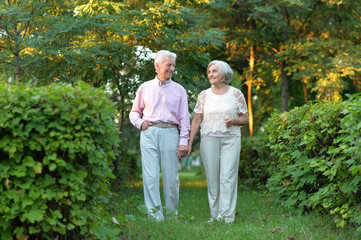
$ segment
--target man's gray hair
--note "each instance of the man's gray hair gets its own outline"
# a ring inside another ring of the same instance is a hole
[[[213,60],[215,61],[212,61],[208,64],[207,71],[208,72],[209,67],[213,65],[215,65],[219,66],[220,71],[223,76],[223,82],[228,85],[230,85],[233,77],[233,71],[229,65],[226,62],[218,60]]]
[[[178,56],[174,53],[166,50],[161,50],[157,52],[155,56],[155,64],[161,64],[164,60],[164,58],[168,56],[174,59],[175,61],[177,57]]]

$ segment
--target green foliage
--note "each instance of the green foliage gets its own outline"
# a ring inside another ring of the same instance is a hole
[[[361,171],[360,154],[361,150],[360,131],[361,114],[359,110],[361,106],[361,99],[360,97],[337,103],[320,102],[306,105],[283,114],[274,113],[267,123],[266,128],[267,145],[270,151],[271,168],[270,172],[271,176],[267,183],[267,187],[271,192],[276,193],[286,206],[296,206],[306,210],[325,211],[335,215],[334,219],[337,225],[343,227],[349,222],[360,227],[361,221],[359,211],[361,204]]]
[[[207,16],[205,9],[210,5],[210,1],[205,0],[193,1],[102,1],[98,0],[90,1],[44,1],[40,7],[35,7],[33,0],[28,0],[24,4],[20,1],[13,1],[0,4],[4,9],[0,14],[0,31],[10,33],[17,30],[16,26],[28,26],[20,32],[21,40],[17,39],[15,34],[0,34],[0,59],[1,79],[7,80],[11,76],[19,82],[29,81],[39,84],[45,84],[55,81],[65,82],[74,85],[79,81],[87,82],[97,87],[106,85],[114,90],[114,99],[119,103],[117,107],[121,112],[128,108],[137,88],[141,83],[154,77],[155,73],[151,53],[165,48],[178,54],[177,72],[174,76],[174,80],[179,82],[192,92],[196,92],[203,83],[206,65],[210,61],[208,51],[218,47],[223,44],[222,34],[217,28],[210,28],[206,25],[204,20]]]
[[[140,170],[138,167],[138,151],[128,149],[127,143],[123,137],[120,141],[120,145],[117,151],[118,155],[116,159],[113,159],[113,167],[114,165],[113,173],[115,177],[111,182],[111,190],[116,193],[118,193],[125,188],[128,183],[138,178],[140,174]],[[135,139],[139,142],[138,138]]]
[[[343,138],[340,147],[342,149],[342,153],[348,157],[344,160],[347,160],[346,163],[348,166],[348,179],[340,187],[342,192],[346,193],[347,195],[357,199],[359,203],[361,198],[360,190],[361,174],[361,111],[360,113],[361,105],[361,98],[359,97],[351,101],[347,108],[342,113],[347,115],[342,119],[341,123],[343,128],[342,132],[345,134],[345,138]],[[350,221],[358,224],[358,226],[361,225],[360,208],[360,204],[355,204],[354,202],[349,204],[345,204],[342,206],[338,215],[342,217],[337,219],[342,219],[340,224],[344,218],[348,219],[349,216]],[[342,207],[350,207],[342,212]],[[357,230],[361,232],[361,226]]]
[[[213,58],[220,58],[226,61],[248,81],[252,83],[252,96],[258,95],[252,102],[254,113],[254,124],[256,130],[262,125],[275,108],[284,111],[297,106],[301,106],[308,101],[316,99],[326,99],[332,101],[339,101],[345,98],[345,94],[351,94],[360,91],[360,52],[358,47],[360,43],[360,21],[359,15],[361,4],[357,1],[284,0],[280,1],[260,0],[216,0],[210,26],[216,26],[222,30],[226,43],[223,47],[223,51],[217,50],[212,53]],[[254,54],[254,70],[251,70],[251,54]],[[288,79],[281,84],[280,80]]]
[[[134,97],[136,90],[142,82],[152,79],[156,75],[151,54],[163,48],[177,53],[177,70],[172,79],[182,84],[188,91],[190,95],[196,93],[201,88],[205,88],[205,68],[209,61],[209,50],[217,48],[223,44],[222,33],[216,28],[209,28],[204,21],[208,16],[205,9],[209,7],[210,1],[205,0],[193,1],[146,1],[142,0],[108,1],[97,0],[89,1],[80,0],[74,1],[45,1],[36,5],[34,0],[18,1],[0,3],[4,10],[0,12],[0,32],[5,34],[0,34],[0,81],[7,81],[11,76],[13,81],[20,82],[29,82],[40,85],[45,85],[51,82],[64,82],[74,86],[80,81],[86,82],[95,87],[107,86],[112,93],[112,101],[117,103],[119,130],[122,131],[123,124],[131,106],[131,101]],[[27,26],[19,31],[18,26]],[[18,31],[20,36],[11,33]],[[26,4],[27,8],[20,8]]]
[[[103,90],[92,88],[81,82],[78,87],[73,88],[69,86],[53,84],[45,87],[35,87],[23,85],[17,86],[0,86],[0,239],[15,239],[82,239],[86,238],[95,239],[105,239],[104,231],[108,234],[108,238],[115,239],[119,231],[114,229],[110,223],[110,217],[103,209],[102,204],[106,204],[106,198],[110,193],[108,189],[108,179],[113,177],[111,160],[115,158],[117,146],[119,142],[118,135],[112,119],[115,113],[114,104],[110,103]]]
[[[268,170],[269,164],[268,153],[267,155],[268,150],[266,144],[264,136],[259,135],[252,137],[242,138],[242,146],[240,160],[239,172],[240,184],[253,188],[265,185],[266,182],[269,176]]]

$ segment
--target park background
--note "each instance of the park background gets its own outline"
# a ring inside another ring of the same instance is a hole
[[[191,113],[200,91],[209,87],[205,71],[209,62],[216,59],[228,62],[235,72],[232,85],[242,90],[249,106],[250,124],[242,128],[242,153],[239,172],[240,186],[270,193],[285,206],[300,210],[304,213],[315,212],[330,215],[335,228],[348,228],[352,236],[360,236],[361,228],[360,206],[361,194],[358,184],[361,180],[360,144],[360,116],[361,64],[360,60],[361,2],[348,0],[224,0],[176,0],[154,1],[133,0],[115,1],[6,0],[0,3],[0,30],[1,132],[0,147],[1,167],[0,226],[3,236],[20,239],[58,238],[62,239],[93,238],[129,237],[141,238],[119,229],[136,224],[137,220],[125,211],[115,214],[103,206],[113,201],[109,190],[120,195],[128,190],[140,178],[139,159],[139,131],[129,123],[128,114],[138,85],[155,77],[152,54],[164,48],[177,54],[177,66],[173,79],[187,90]],[[73,180],[82,188],[83,184],[95,184],[87,170],[76,176],[76,172],[100,161],[99,166],[104,172],[92,170],[100,186],[93,189],[66,191],[59,186],[59,194],[32,195],[32,182],[39,188],[51,189],[45,182],[53,177],[54,186],[66,185],[66,189],[75,189]],[[75,141],[91,134],[97,149],[94,154],[84,146],[90,143]],[[87,125],[93,117],[95,125],[105,125],[104,129],[94,129]],[[45,144],[40,139],[43,133],[54,138]],[[67,123],[60,122],[62,111],[69,114]],[[34,123],[35,108],[41,109],[35,114],[44,114]],[[55,148],[47,148],[50,141],[59,141]],[[98,211],[102,213],[102,221],[91,215]],[[66,181],[59,176],[70,172],[71,176]],[[71,135],[72,128],[84,132]],[[89,156],[82,152],[78,154],[82,148],[89,151]],[[94,200],[94,193],[105,197]],[[68,160],[72,161],[73,168],[65,165]],[[183,217],[184,223],[195,217]],[[69,198],[76,208],[70,208]],[[84,205],[96,206],[97,211]],[[54,125],[57,132],[50,129]],[[70,150],[70,145],[78,146]]]

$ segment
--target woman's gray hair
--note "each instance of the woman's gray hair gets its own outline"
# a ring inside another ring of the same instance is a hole
[[[166,50],[161,50],[157,52],[155,56],[155,62],[153,63],[157,64],[161,64],[164,60],[164,58],[168,56],[169,57],[173,58],[175,61],[177,57],[178,56],[174,53]]]
[[[207,71],[208,72],[209,67],[213,65],[215,65],[219,66],[220,71],[223,76],[223,82],[228,85],[230,85],[233,77],[233,71],[229,65],[226,62],[218,60],[213,60],[215,61],[212,61],[208,64]]]

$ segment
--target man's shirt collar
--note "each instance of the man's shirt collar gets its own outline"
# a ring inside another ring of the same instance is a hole
[[[163,81],[159,80],[157,76],[155,78],[158,82],[158,86],[163,86],[164,85],[165,86],[171,83],[172,81],[172,79],[168,79],[168,80],[161,82]]]

